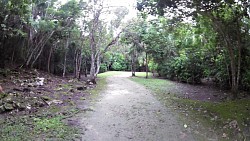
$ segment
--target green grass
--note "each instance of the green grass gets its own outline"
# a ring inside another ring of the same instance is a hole
[[[136,77],[144,77],[145,79],[146,75],[146,72],[137,72],[135,73]],[[153,76],[153,75],[150,71],[148,74],[148,78],[152,78]]]
[[[170,89],[173,85],[174,84],[170,82],[170,81],[162,79],[157,79],[150,77],[148,78],[150,79],[148,79],[141,77],[131,77],[130,79],[136,82],[145,86],[145,87],[150,89],[158,95],[158,98],[163,98],[165,99],[167,97],[172,96],[175,94],[171,94],[169,90],[170,90]],[[139,76],[143,76],[146,74],[144,73],[135,73],[138,74]],[[152,76],[152,73],[150,73],[150,76]]]
[[[153,91],[158,99],[163,102],[166,106],[175,107],[180,114],[185,116],[179,118],[184,122],[200,121],[205,127],[204,130],[205,133],[207,128],[215,129],[220,139],[224,140],[226,138],[220,138],[222,133],[226,133],[230,139],[244,139],[241,132],[235,135],[235,129],[230,129],[230,127],[224,125],[229,125],[230,121],[236,120],[241,130],[245,128],[246,123],[250,124],[250,101],[249,99],[230,101],[223,102],[219,103],[207,102],[195,101],[197,100],[184,99],[176,97],[174,92],[171,91],[171,87],[174,85],[170,81],[162,79],[147,79],[140,77],[134,77],[130,79],[143,85],[147,88]],[[143,73],[139,73],[139,76],[143,76]],[[190,115],[187,117],[184,115],[186,114]],[[226,126],[228,128],[222,128]]]
[[[91,94],[93,99],[95,99],[101,92],[101,91],[105,90],[105,89],[107,85],[107,83],[106,78],[114,75],[118,75],[122,73],[123,72],[115,71],[111,71],[107,72],[98,74],[97,79],[97,84],[95,88],[87,91],[87,92]]]
[[[45,139],[49,139],[50,138],[54,139],[69,140],[71,136],[71,135],[76,133],[76,129],[70,127],[66,125],[62,122],[63,117],[59,116],[51,118],[34,118],[34,132],[40,136],[41,137]]]
[[[48,117],[38,117],[24,116],[18,118],[12,119],[8,118],[8,119],[1,123],[0,123],[2,126],[0,132],[1,141],[10,141],[31,140],[38,140],[36,139],[45,140],[55,139],[60,140],[69,140],[73,138],[75,138],[76,133],[79,131],[75,128],[67,126],[62,120],[63,118],[62,116]]]

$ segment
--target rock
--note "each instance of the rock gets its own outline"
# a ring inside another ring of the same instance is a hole
[[[0,93],[4,93],[3,89],[0,85]]]
[[[0,113],[6,112],[5,111],[5,109],[3,105],[1,105],[0,108]]]
[[[234,120],[230,122],[229,125],[230,128],[236,128],[234,129],[238,128],[238,124],[236,120]]]
[[[4,109],[7,111],[9,111],[14,110],[14,109],[13,105],[9,103],[5,103],[4,105]]]
[[[48,103],[46,103],[42,101],[36,101],[35,103],[36,107],[39,106],[37,107],[42,107],[46,105]]]
[[[73,90],[72,88],[68,91],[74,93],[75,92],[74,89]]]
[[[14,94],[13,96],[11,92],[7,97],[4,98],[4,100],[7,104],[8,103],[12,104],[14,100]]]
[[[34,80],[36,80],[36,85],[39,86],[43,86],[44,84],[44,82],[45,78],[42,78],[38,77]]]
[[[44,103],[46,102],[41,99],[39,99],[35,97],[31,100],[33,101],[30,103],[31,107],[42,107],[46,105],[48,103]]]
[[[227,134],[225,133],[223,133],[222,136],[222,138],[227,138]]]
[[[28,83],[28,87],[34,87],[34,84],[32,83]]]
[[[60,100],[53,100],[46,103],[49,105],[54,104],[62,104],[64,102]]]
[[[22,92],[24,91],[18,88],[13,88],[14,91]]]
[[[21,110],[25,110],[26,109],[26,105],[23,103],[18,103],[18,109]]]
[[[92,81],[88,79],[86,82],[87,85],[93,85],[95,83],[92,82],[90,82]]]
[[[31,109],[31,105],[27,104],[29,105],[26,105],[26,109],[30,110]]]
[[[0,99],[4,98],[8,95],[7,94],[3,93],[0,93]]]
[[[85,86],[79,86],[78,85],[77,90],[86,90],[88,88]]]
[[[31,92],[31,89],[29,88],[23,88],[23,90],[21,91],[26,92]]]
[[[52,100],[51,99],[51,98],[47,96],[41,96],[42,99],[46,101]]]

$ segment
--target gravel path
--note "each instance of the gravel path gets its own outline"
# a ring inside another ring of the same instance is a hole
[[[131,73],[125,73],[122,75],[112,76],[107,79],[108,83],[107,89],[103,92],[103,96],[100,101],[96,103],[94,107],[94,111],[89,112],[82,120],[81,122],[84,126],[87,129],[82,137],[82,141],[190,141],[194,140],[191,134],[188,133],[183,126],[183,124],[177,121],[177,115],[163,105],[152,95],[150,91],[146,89],[142,86],[128,79]]]

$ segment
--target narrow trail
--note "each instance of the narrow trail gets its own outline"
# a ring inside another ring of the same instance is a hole
[[[142,86],[128,79],[131,73],[123,73],[125,74],[110,77],[107,79],[108,83],[107,89],[102,93],[104,93],[101,99],[95,105],[94,111],[90,112],[84,117],[83,117],[81,122],[85,129],[86,130],[82,138],[83,141],[190,141],[194,140],[191,134],[187,132],[183,126],[183,124],[177,121],[177,114],[174,113],[169,109],[160,103],[151,93],[151,92]]]

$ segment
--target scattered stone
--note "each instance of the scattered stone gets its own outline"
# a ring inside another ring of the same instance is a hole
[[[14,109],[13,105],[9,103],[5,103],[4,105],[4,109],[7,111],[9,111],[14,110]]]
[[[73,88],[72,88],[68,91],[74,93],[75,92]]]
[[[234,120],[230,122],[229,125],[230,128],[236,128],[234,129],[238,128],[238,122],[235,120]]]
[[[36,86],[32,83],[28,83],[27,87],[28,86],[29,87],[33,87]]]
[[[1,105],[0,108],[0,113],[6,112],[5,111],[5,109],[3,105]]]
[[[54,104],[63,104],[63,101],[59,100],[53,100],[46,103],[49,105]]]
[[[0,99],[4,98],[8,95],[7,94],[3,93],[0,93]]]
[[[0,93],[4,93],[3,89],[0,85]]]
[[[78,85],[77,90],[82,90],[82,91],[87,89],[87,87],[85,86],[79,86]]]
[[[34,80],[36,80],[36,85],[39,86],[43,86],[44,84],[44,82],[45,78],[42,78],[38,77]]]
[[[222,138],[227,138],[227,134],[225,133],[223,133]]]
[[[31,89],[29,88],[23,88],[23,90],[21,91],[26,92],[31,92]]]
[[[18,88],[13,88],[14,91],[22,92],[24,91]]]
[[[94,85],[93,81],[92,83],[91,80],[88,79],[86,82],[87,85]]]
[[[94,111],[93,108],[90,107],[88,108],[83,109],[83,111]]]
[[[52,100],[51,99],[51,98],[47,96],[41,96],[42,99],[46,101]]]
[[[28,104],[26,107],[26,109],[30,110],[31,109],[31,105]]]

